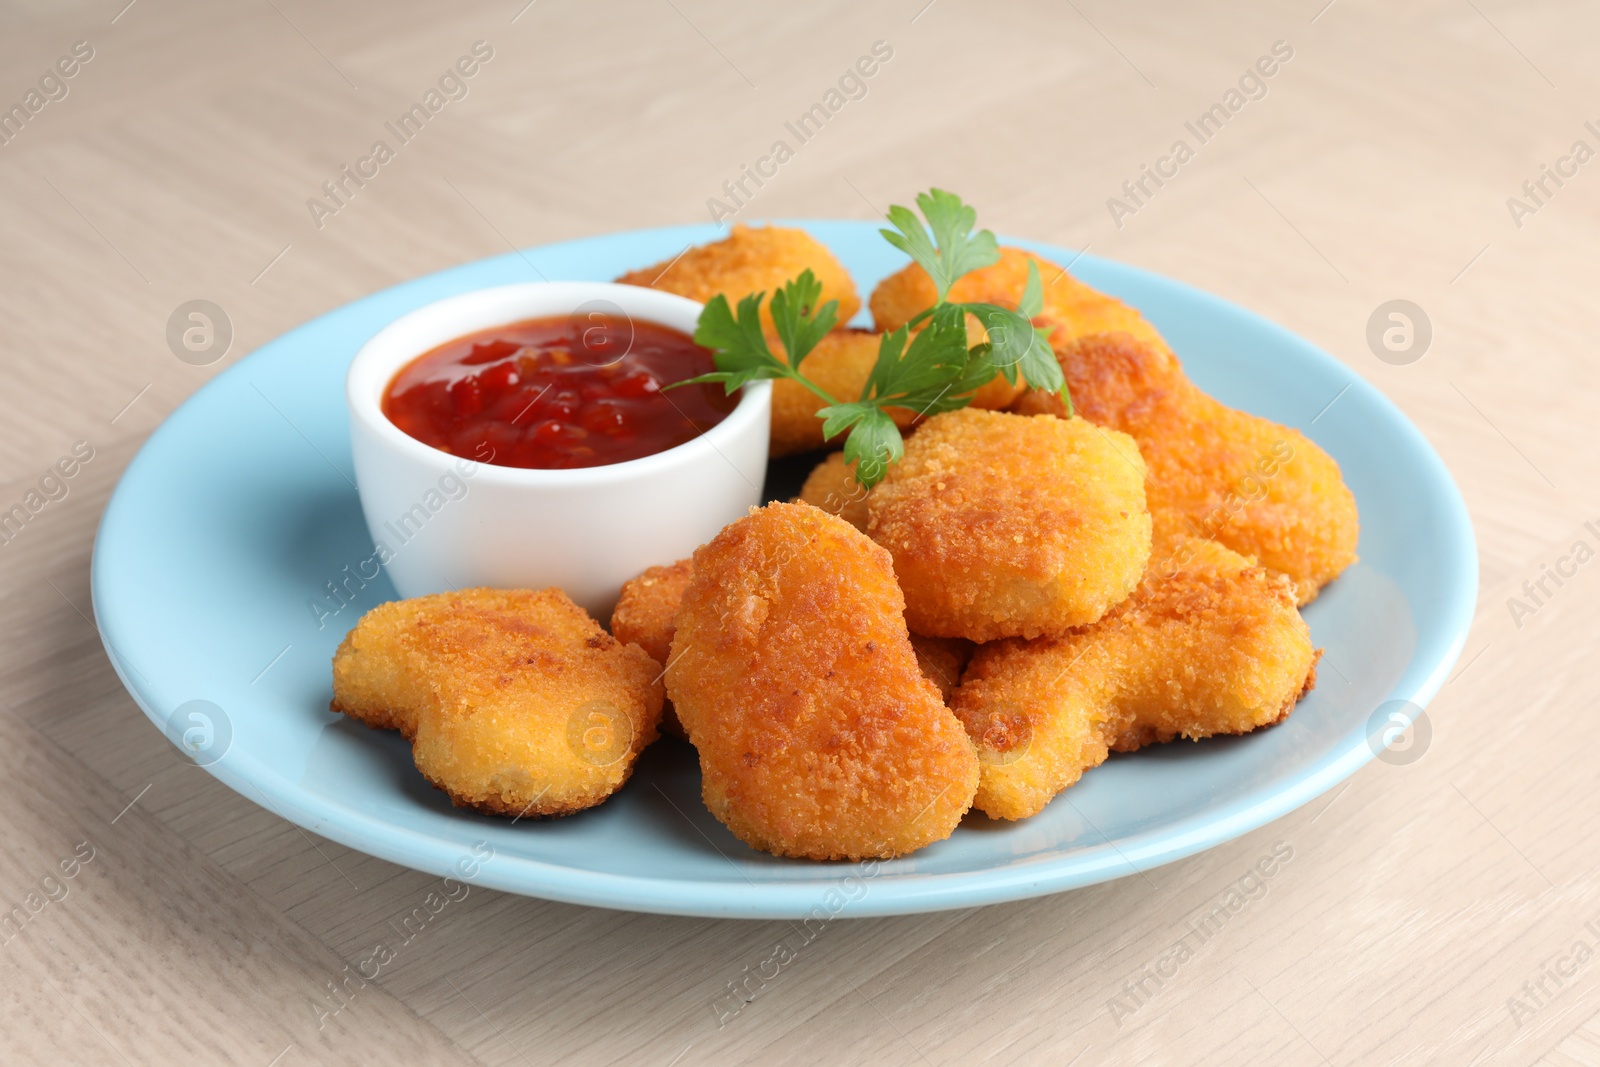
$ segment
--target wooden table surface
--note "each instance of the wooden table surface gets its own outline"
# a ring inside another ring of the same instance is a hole
[[[1508,607],[1600,519],[1592,475],[1600,370],[1583,306],[1600,274],[1600,107],[1592,51],[1600,19],[1594,3],[1473,0],[978,4],[975,0],[754,4],[701,0],[312,3],[307,0],[12,0],[0,7],[0,106],[23,104],[27,120],[0,145],[0,358],[8,385],[0,431],[0,511],[22,501],[78,442],[93,455],[0,553],[5,641],[0,650],[0,909],[33,908],[19,934],[0,931],[0,1061],[45,1064],[739,1063],[1600,1064],[1600,775],[1595,652],[1600,568],[1581,568],[1527,615]],[[1472,510],[1482,562],[1479,614],[1457,673],[1431,706],[1432,744],[1416,763],[1370,765],[1338,790],[1256,833],[1142,877],[1001,907],[834,924],[732,1019],[712,1005],[774,946],[786,923],[646,917],[471,890],[371,982],[347,981],[354,965],[436,881],[314,837],[184,764],[119,686],[88,617],[91,542],[108,493],[145,436],[212,375],[292,326],[395,282],[495,253],[602,232],[707,219],[708,203],[880,40],[893,56],[739,215],[869,218],[933,183],[961,191],[991,227],[1132,262],[1222,294],[1311,338],[1394,399],[1444,455]],[[435,119],[333,212],[306,206],[479,40],[493,53]],[[1293,850],[1265,893],[1129,1012],[1127,995],[1196,915],[1274,848]],[[1131,201],[1123,191],[1275,45],[1292,53],[1162,187]],[[235,331],[227,357],[203,368],[175,358],[165,334],[173,309],[196,298],[219,304]],[[1367,343],[1368,316],[1392,298],[1419,304],[1434,330],[1422,359],[1386,363]]]

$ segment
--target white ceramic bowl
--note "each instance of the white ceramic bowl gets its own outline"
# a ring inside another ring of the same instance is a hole
[[[350,367],[346,381],[354,467],[366,522],[394,588],[406,598],[473,586],[520,588],[559,587],[604,622],[623,583],[651,565],[670,563],[687,555],[760,501],[769,441],[770,382],[746,384],[733,411],[705,434],[665,451],[630,461],[588,468],[548,470],[496,466],[455,457],[406,435],[382,414],[380,398],[395,374],[415,357],[465,334],[526,319],[569,315],[596,300],[636,321],[647,321],[692,334],[703,305],[677,296],[635,286],[581,282],[543,282],[495,287],[444,299],[402,316],[362,346]]]

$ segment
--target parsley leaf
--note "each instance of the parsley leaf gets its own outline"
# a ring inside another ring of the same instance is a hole
[[[877,361],[858,401],[829,406],[818,413],[824,419],[823,434],[828,439],[849,431],[845,444],[845,460],[856,464],[855,478],[864,488],[876,484],[903,453],[901,434],[889,409],[906,409],[919,416],[962,407],[970,401],[970,392],[994,376],[992,371],[974,375],[966,343],[966,333],[961,311],[955,305],[940,305],[929,326],[912,338],[905,326],[882,336]]]
[[[781,378],[796,380],[831,405],[835,398],[797,372],[799,363],[834,326],[837,316],[837,300],[815,306],[823,288],[809,269],[773,294],[771,311],[774,328],[790,358],[786,361],[772,352],[760,322],[760,306],[764,292],[741,298],[736,318],[725,295],[719,294],[708,301],[698,320],[693,341],[713,351],[715,371],[667,385],[667,389],[691,384],[722,383],[728,395],[750,381]]]
[[[844,445],[844,460],[847,465],[855,464],[855,481],[864,487],[870,487],[882,480],[891,464],[898,461],[904,455],[904,445],[900,429],[881,408],[871,407],[861,413]]]
[[[1010,383],[1016,384],[1019,367],[1035,340],[1034,328],[1028,318],[1014,311],[997,305],[982,303],[953,305],[975,316],[986,330],[988,338],[981,358],[997,372],[1003,374]]]
[[[838,301],[830,301],[818,307],[817,302],[822,292],[822,286],[809,268],[772,295],[770,310],[775,330],[788,357],[788,365],[797,371],[802,360],[836,324]]]
[[[693,339],[695,343],[713,351],[716,371],[671,384],[667,388],[710,382],[722,382],[728,395],[749,381],[779,376],[786,366],[769,350],[758,315],[764,292],[746,296],[740,300],[736,319],[725,296],[719,293],[706,304],[699,318]]]
[[[1036,260],[1030,258],[1028,264],[1028,275],[1018,307],[1019,313],[1031,320],[1043,313],[1043,296],[1041,280]]]
[[[1059,363],[1048,343],[1048,335],[1055,327],[1041,330],[1030,321],[1043,311],[1042,285],[1036,262],[1030,260],[1025,287],[1016,312],[996,305],[972,303],[962,305],[966,311],[976,316],[988,332],[989,348],[983,358],[1015,385],[1019,371],[1030,387],[1041,391],[1061,392],[1065,383]],[[1069,416],[1072,411],[1070,397],[1064,395]]]
[[[1021,372],[1031,388],[1044,392],[1056,392],[1064,402],[1066,417],[1072,417],[1075,413],[1071,395],[1067,388],[1061,366],[1047,340],[1056,327],[1050,326],[1043,329],[1035,327],[1033,341],[1021,361]],[[1043,290],[1036,261],[1030,260],[1027,280],[1019,306],[1019,312],[1032,319],[1043,313]]]
[[[1064,402],[1067,416],[1075,414],[1071,397],[1065,386],[1065,380],[1060,365],[1047,339],[1056,327],[1039,328],[1035,325],[1030,345],[1020,358],[1020,370],[1030,387],[1043,392],[1057,392]],[[1043,312],[1043,289],[1036,261],[1030,259],[1027,279],[1018,309],[1020,314],[1030,319],[1038,317]]]
[[[881,229],[880,233],[893,245],[908,255],[923,268],[934,282],[939,303],[945,301],[950,287],[965,274],[994,264],[1000,258],[996,240],[992,232],[985,229],[972,234],[977,212],[954,194],[936,188],[917,196],[916,202],[932,231],[932,239],[919,219],[908,209],[897,205],[890,208],[888,217],[895,230]]]
[[[1031,345],[1021,361],[1020,368],[1023,377],[1032,389],[1041,392],[1057,392],[1065,404],[1065,417],[1073,417],[1074,411],[1071,395],[1067,388],[1060,364],[1046,337],[1046,332],[1040,332],[1036,328]]]
[[[904,327],[884,337],[873,373],[864,387],[861,399],[876,401],[879,405],[905,408],[920,416],[966,405],[971,388],[964,385],[971,362],[964,318],[958,305],[942,304],[937,306],[927,326],[904,344],[908,330]],[[993,377],[991,372],[979,374],[978,386]]]

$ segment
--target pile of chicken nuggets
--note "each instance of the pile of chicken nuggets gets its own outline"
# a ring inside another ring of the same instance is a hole
[[[334,710],[411,738],[418,769],[458,804],[508,816],[562,815],[598,804],[622,786],[657,731],[685,736],[698,752],[705,806],[743,842],[776,855],[820,860],[899,856],[947,838],[971,809],[1008,821],[1032,816],[1110,755],[1176,739],[1245,733],[1282,721],[1314,683],[1318,654],[1299,609],[1355,560],[1358,513],[1335,461],[1299,432],[1224,406],[1192,385],[1168,344],[1139,312],[1028,252],[1004,247],[999,262],[960,278],[948,298],[1017,307],[1032,263],[1046,284],[1037,326],[1047,330],[1073,402],[996,378],[965,408],[924,418],[904,411],[905,455],[870,492],[858,485],[841,452],[822,457],[796,500],[754,509],[683,561],[663,561],[624,585],[607,633],[559,591],[470,590],[384,605],[365,616],[334,657]],[[846,323],[861,305],[852,279],[827,248],[798,229],[735,227],[729,237],[619,279],[703,300],[772,291],[809,268]],[[933,282],[914,264],[882,281],[868,301],[875,329],[838,328],[805,361],[833,395],[855,397],[872,372],[880,333],[902,327],[937,300]],[[773,455],[824,450],[818,397],[782,379],[773,387]]]

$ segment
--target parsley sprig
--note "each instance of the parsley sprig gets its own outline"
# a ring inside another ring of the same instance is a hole
[[[938,300],[899,329],[883,334],[876,363],[857,400],[837,399],[804,375],[803,360],[837,322],[837,300],[818,304],[823,288],[809,269],[772,294],[770,309],[773,328],[788,359],[773,354],[759,319],[764,292],[742,297],[735,312],[722,294],[708,302],[698,321],[694,341],[713,351],[716,371],[677,384],[721,382],[729,393],[753,380],[788,378],[822,399],[823,434],[828,440],[845,433],[844,459],[855,466],[856,482],[870,489],[904,453],[903,436],[890,411],[909,411],[920,417],[966,407],[980,388],[1001,374],[1014,385],[1020,374],[1033,389],[1059,393],[1072,409],[1062,373],[1045,334],[1030,321],[1042,311],[1042,286],[1036,265],[1030,261],[1027,281],[1017,309],[981,302],[951,303],[948,292],[961,277],[1000,260],[996,239],[990,230],[973,231],[977,213],[952,193],[934,189],[915,198],[927,225],[906,207],[892,206],[887,217],[893,229],[879,230],[884,238],[923,268],[935,285]],[[987,341],[968,347],[966,315],[974,315],[987,331]]]

